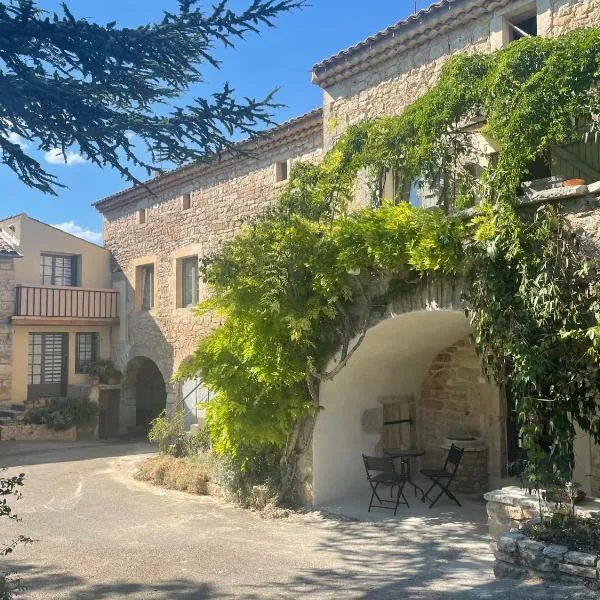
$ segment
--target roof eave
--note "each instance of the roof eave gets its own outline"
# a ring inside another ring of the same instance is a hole
[[[399,50],[405,51],[428,40],[439,36],[461,25],[465,20],[473,20],[484,14],[491,13],[497,8],[508,4],[511,0],[442,0],[399,22],[315,65],[312,70],[312,82],[323,88],[345,79],[386,59],[392,51],[397,54]]]
[[[188,164],[157,176],[144,183],[133,186],[102,199],[92,204],[100,213],[135,202],[151,195],[158,193],[175,185],[181,185],[189,182],[203,175],[211,173],[232,163],[246,152],[250,155],[255,151],[265,147],[276,148],[286,143],[290,138],[299,139],[310,136],[322,128],[323,116],[321,107],[290,120],[266,132],[257,138],[240,141],[236,146],[242,153],[229,152],[215,158],[209,162]]]

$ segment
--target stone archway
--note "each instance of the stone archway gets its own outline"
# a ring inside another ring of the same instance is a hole
[[[123,397],[125,412],[124,424],[129,433],[133,433],[144,436],[151,421],[159,415],[167,406],[167,391],[163,375],[154,361],[144,356],[137,356],[129,361],[124,373],[123,384]]]
[[[321,411],[316,421],[312,450],[313,502],[317,505],[334,505],[354,497],[361,498],[367,490],[361,454],[381,455],[383,447],[416,446],[427,451],[421,465],[439,467],[445,453],[446,436],[473,434],[485,439],[486,451],[481,468],[486,476],[501,477],[504,427],[504,404],[500,390],[481,376],[480,364],[473,345],[468,341],[471,328],[462,308],[462,282],[425,281],[394,301],[383,318],[368,330],[362,343],[345,366],[333,380],[322,383],[320,390]],[[412,425],[387,428],[382,423],[411,419]]]

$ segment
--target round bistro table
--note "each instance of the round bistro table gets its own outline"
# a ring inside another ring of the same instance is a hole
[[[415,490],[415,496],[418,489],[421,493],[422,497],[424,497],[424,490],[411,480],[411,459],[425,455],[425,451],[420,449],[410,448],[390,448],[382,450],[384,454],[394,459],[400,459],[402,467],[402,472],[406,477],[406,483],[411,485]]]

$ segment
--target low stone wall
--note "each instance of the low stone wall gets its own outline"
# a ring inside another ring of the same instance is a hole
[[[524,534],[512,532],[500,535],[496,545],[494,571],[497,578],[510,578],[540,577],[553,580],[566,580],[570,583],[574,580],[583,580],[588,584],[599,585],[599,558],[597,554],[590,554],[581,552],[571,551],[565,546],[536,541],[528,538]]]
[[[0,426],[0,441],[77,441],[77,428],[74,426],[65,430],[55,430],[42,425],[10,424],[12,425],[4,425]]]
[[[539,516],[539,505],[537,496],[529,494],[523,489],[516,486],[511,486],[488,492],[483,496],[487,502],[488,525],[490,536],[493,540],[498,540],[503,533],[507,533],[524,523]],[[590,498],[577,506],[577,514],[583,516],[600,516],[600,498]],[[546,503],[545,507],[549,510],[555,507],[553,503]]]

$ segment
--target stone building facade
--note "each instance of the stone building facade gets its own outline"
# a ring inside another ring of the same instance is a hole
[[[323,90],[323,108],[273,130],[255,146],[252,157],[227,157],[216,164],[187,166],[149,181],[151,191],[138,186],[95,203],[104,218],[104,242],[115,256],[114,280],[123,302],[120,334],[113,339],[114,356],[124,370],[132,360],[144,356],[157,366],[164,380],[167,406],[182,398],[181,390],[169,382],[172,373],[195,348],[198,337],[216,325],[209,317],[199,318],[181,304],[181,264],[184,258],[207,256],[239,230],[239,219],[258,213],[272,202],[291,162],[298,160],[318,161],[349,126],[370,117],[398,114],[435,84],[443,64],[457,53],[494,51],[522,34],[556,36],[575,28],[600,25],[600,0],[443,0],[314,66],[311,80]],[[337,500],[329,493],[343,473],[337,489],[343,495],[365,486],[359,452],[375,451],[382,438],[381,431],[362,430],[363,412],[386,403],[377,398],[413,397],[418,442],[428,447],[424,464],[439,463],[444,454],[444,439],[452,424],[472,430],[486,442],[488,473],[491,478],[505,475],[507,457],[506,400],[500,390],[481,380],[474,349],[463,340],[470,332],[459,301],[429,305],[421,299],[391,315],[400,329],[379,327],[372,332],[377,348],[365,344],[339,376],[339,382],[321,390],[325,406],[318,420],[312,456],[305,461],[305,485],[319,502]],[[600,248],[597,224],[596,197],[588,193],[573,211],[573,219],[582,219],[592,248]],[[582,453],[590,455],[582,472],[589,490],[600,492],[600,453],[587,442],[582,442]],[[154,300],[149,310],[140,310],[139,285],[148,265],[155,276]],[[131,387],[121,395],[125,417],[122,428],[133,425],[135,397]],[[573,148],[570,155],[561,154],[561,170],[568,161],[570,175],[582,167]],[[600,179],[600,151],[597,163],[588,165],[584,175],[588,183]],[[328,489],[316,490],[322,480]],[[356,407],[347,404],[356,395]]]
[[[12,357],[13,339],[10,318],[13,312],[15,292],[14,260],[18,259],[19,255],[10,240],[6,239],[0,231],[0,403],[11,401],[12,375]]]
[[[442,65],[450,58],[459,53],[485,52],[501,48],[509,42],[512,36],[510,25],[521,23],[535,17],[537,36],[558,36],[572,29],[600,25],[600,0],[443,0],[422,11],[321,62],[313,67],[313,82],[323,89],[324,143],[326,150],[348,126],[366,118],[398,114],[428,90],[438,78]]]
[[[147,184],[150,189],[134,188],[102,200],[95,205],[104,214],[104,240],[114,259],[114,283],[121,293],[121,327],[119,335],[113,339],[113,352],[117,365],[125,371],[123,402],[124,413],[121,425],[123,431],[135,425],[136,390],[142,380],[151,374],[153,364],[158,367],[164,382],[167,407],[182,399],[181,388],[170,381],[175,370],[196,348],[199,337],[209,332],[216,322],[212,316],[197,317],[191,306],[185,306],[183,284],[183,263],[190,259],[201,260],[216,251],[221,244],[236,234],[245,219],[259,213],[271,204],[286,180],[290,169],[296,161],[319,161],[323,139],[321,110],[316,110],[272,130],[257,142],[242,144],[243,156],[226,156],[216,163],[185,167],[156,178]],[[153,271],[153,300],[149,308],[139,304],[140,270],[150,264]],[[194,300],[205,299],[205,291],[200,283]],[[140,367],[140,358],[148,359],[145,369]]]

